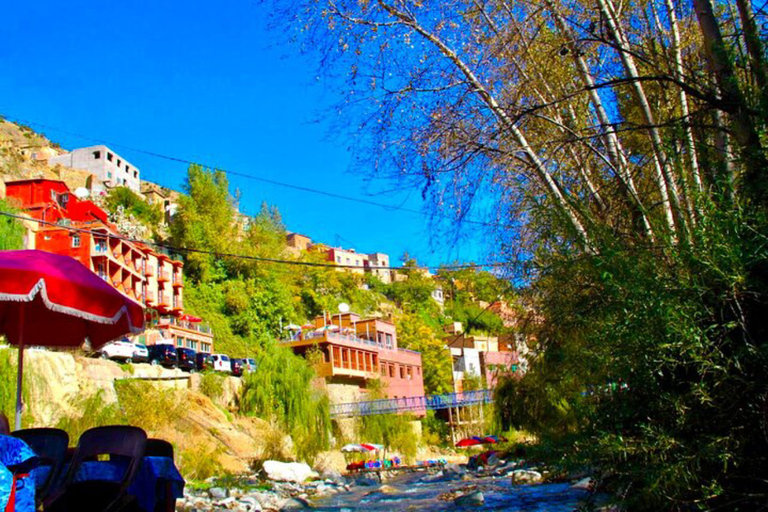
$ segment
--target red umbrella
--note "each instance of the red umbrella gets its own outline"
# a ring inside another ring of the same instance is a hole
[[[470,438],[465,438],[457,442],[455,446],[458,447],[467,447],[479,445],[484,444],[484,440],[475,436]]]
[[[25,345],[64,347],[79,347],[88,338],[92,348],[97,349],[110,341],[129,333],[137,333],[143,331],[144,321],[143,306],[123,295],[79,262],[70,257],[34,250],[19,251],[0,251],[0,333],[4,334],[10,343],[19,347],[17,386],[16,429],[20,428],[23,366],[23,350]]]

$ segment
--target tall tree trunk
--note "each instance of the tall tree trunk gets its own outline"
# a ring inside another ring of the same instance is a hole
[[[598,91],[588,65],[576,43],[576,38],[551,0],[544,0],[552,15],[559,30],[567,40],[570,51],[573,57],[582,81],[589,92],[591,102],[599,122],[604,128],[603,139],[610,162],[616,175],[624,186],[630,199],[630,204],[634,204],[638,209],[641,216],[644,230],[649,239],[654,240],[653,230],[646,214],[646,210],[640,198],[631,175],[628,170],[627,162],[623,152],[622,146],[617,136]]]
[[[702,193],[702,185],[696,147],[690,120],[690,115],[687,95],[684,89],[679,88],[679,95],[681,111],[684,122],[685,132],[687,147],[691,168],[691,175],[698,193]],[[684,82],[684,70],[681,49],[681,41],[677,17],[674,4],[672,0],[665,0],[672,37],[672,47],[676,76],[679,81]]]
[[[618,22],[612,0],[597,0],[606,22],[607,27],[616,45],[619,56],[626,73],[632,79],[632,86],[635,96],[648,128],[648,132],[653,149],[653,159],[656,179],[665,211],[667,222],[673,235],[685,237],[686,226],[683,219],[676,181],[668,158],[663,148],[663,142],[656,124],[656,120],[639,77],[639,73],[627,41],[624,36]]]
[[[720,90],[723,106],[730,118],[733,137],[739,147],[739,151],[745,167],[743,185],[745,195],[753,201],[764,206],[768,203],[768,166],[759,136],[730,60],[710,0],[692,0],[695,9],[704,41],[705,49]]]

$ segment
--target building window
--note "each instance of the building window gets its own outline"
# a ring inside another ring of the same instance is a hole
[[[386,347],[388,348],[392,348],[393,346],[393,338],[391,334],[386,334]]]
[[[72,241],[71,243],[73,248],[79,248],[81,243],[80,236],[81,235],[76,234],[72,236]]]
[[[101,151],[97,150],[98,151],[94,151],[93,154],[94,159],[100,159],[101,157]]]
[[[382,376],[386,376],[387,374],[387,369],[386,364],[381,363],[381,374]]]
[[[179,347],[183,347],[184,343],[184,338],[180,337],[178,337],[177,340],[177,346]]]
[[[405,368],[402,366],[400,366],[399,369],[399,375],[400,379],[405,379],[406,377]]]
[[[108,152],[107,153],[107,160],[109,161],[113,161],[113,154]]]
[[[394,364],[389,364],[388,367],[389,376],[390,378],[394,378],[395,374],[395,368]]]
[[[117,162],[117,164],[116,164],[118,168],[120,167],[122,163],[120,159],[118,159]]]
[[[134,170],[133,175],[134,178],[138,178],[138,171]]]
[[[110,172],[107,173],[109,179],[113,178],[112,177],[112,173]]]
[[[56,191],[52,190],[50,190],[50,194],[52,202],[57,200],[57,195]]]
[[[338,263],[341,263],[341,258],[340,256],[336,256],[338,257],[336,258]]]

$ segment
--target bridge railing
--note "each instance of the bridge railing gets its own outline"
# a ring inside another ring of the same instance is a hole
[[[489,403],[493,401],[492,390],[477,390],[468,392],[389,399],[337,404],[331,404],[331,417],[338,417],[365,416],[371,415],[404,412],[423,412],[427,410],[436,410]]]

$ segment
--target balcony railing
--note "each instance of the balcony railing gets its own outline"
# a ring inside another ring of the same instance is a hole
[[[174,274],[173,279],[173,285],[179,287],[183,286],[183,278],[181,274]]]
[[[148,304],[154,304],[156,301],[156,294],[151,292],[146,294],[145,302]]]
[[[169,298],[167,294],[160,294],[159,297],[159,301],[158,305],[165,306],[169,306],[171,301],[170,302]]]
[[[145,276],[149,276],[154,275],[154,268],[150,265],[146,265],[144,269],[144,274]]]
[[[375,341],[363,338],[353,335],[349,335],[328,331],[316,332],[312,331],[304,334],[302,339],[305,340],[326,337],[328,341],[344,341],[366,346],[382,348],[380,344]],[[289,339],[285,340],[282,340],[282,343],[290,343],[299,340],[297,339]]]
[[[178,298],[174,298],[173,303],[173,309],[179,309],[179,310],[183,309],[183,303],[182,299]]]
[[[169,280],[168,272],[164,270],[158,268],[157,277],[158,282],[165,282]]]
[[[196,322],[191,322],[180,320],[176,318],[162,318],[158,320],[158,325],[172,325],[206,334],[211,334],[211,328],[207,325]]]

